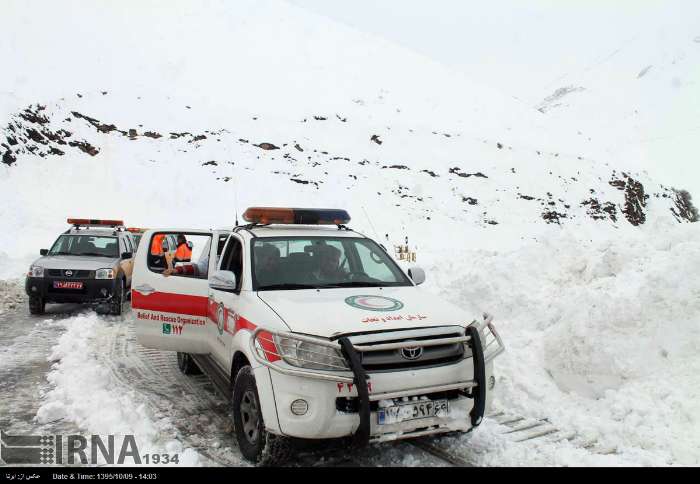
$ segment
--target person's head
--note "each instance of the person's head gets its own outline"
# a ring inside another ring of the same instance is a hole
[[[265,271],[275,270],[279,266],[280,258],[280,251],[275,245],[265,244],[256,249],[258,269]]]
[[[320,263],[320,268],[321,272],[325,273],[329,273],[337,270],[339,266],[341,251],[335,247],[331,246],[321,246],[319,251]]]
[[[177,246],[188,243],[184,234],[179,234],[177,237]]]

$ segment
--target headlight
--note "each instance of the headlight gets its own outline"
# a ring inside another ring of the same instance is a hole
[[[105,268],[101,269],[98,269],[95,274],[95,279],[114,279],[114,273],[113,269]]]
[[[31,266],[29,270],[28,276],[30,277],[43,278],[44,276],[44,268],[40,266]]]
[[[284,361],[291,365],[303,368],[321,370],[340,371],[349,369],[342,354],[337,349],[322,345],[301,341],[291,338],[287,338],[275,336],[275,343]]]

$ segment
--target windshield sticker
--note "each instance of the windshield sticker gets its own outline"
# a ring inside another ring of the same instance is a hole
[[[345,299],[346,304],[359,309],[374,311],[394,311],[402,309],[405,305],[403,303],[395,299],[383,296],[367,295],[358,295],[356,296],[351,296]]]

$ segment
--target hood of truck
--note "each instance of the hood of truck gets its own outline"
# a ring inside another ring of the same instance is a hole
[[[32,265],[44,267],[46,269],[61,269],[84,270],[96,270],[102,268],[113,268],[118,264],[119,258],[88,256],[45,256],[36,260]]]
[[[258,296],[274,310],[294,332],[329,338],[347,334],[455,325],[465,327],[479,315],[468,314],[460,308],[426,291],[414,286],[404,287],[360,288],[341,288],[310,290],[259,291]]]

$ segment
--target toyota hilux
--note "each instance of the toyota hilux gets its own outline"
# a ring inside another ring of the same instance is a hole
[[[177,352],[177,364],[184,374],[203,371],[230,397],[234,431],[242,454],[253,462],[268,464],[285,459],[293,449],[290,440],[349,438],[360,444],[471,430],[481,424],[494,388],[493,359],[505,349],[489,314],[474,318],[461,309],[418,287],[425,279],[425,272],[416,266],[404,271],[377,242],[346,227],[350,217],[344,209],[249,208],[243,216],[248,224],[221,230],[156,229],[147,231],[136,255],[132,303],[137,339],[144,346]],[[207,241],[190,267],[167,273],[148,265],[147,250],[154,235],[177,233]]]

